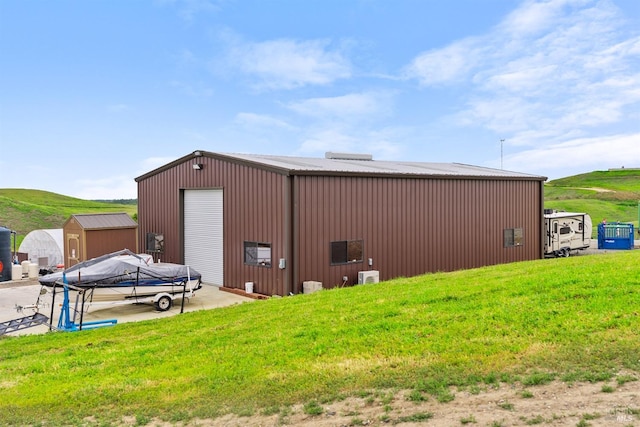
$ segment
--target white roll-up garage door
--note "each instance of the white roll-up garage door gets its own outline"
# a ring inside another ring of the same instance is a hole
[[[213,190],[184,190],[184,244],[185,264],[191,266],[202,274],[202,281],[219,286],[224,286],[223,263],[223,189]]]

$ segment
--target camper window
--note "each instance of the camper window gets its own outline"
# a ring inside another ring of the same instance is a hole
[[[571,232],[571,228],[568,226],[564,226],[560,228],[560,235],[570,234]]]

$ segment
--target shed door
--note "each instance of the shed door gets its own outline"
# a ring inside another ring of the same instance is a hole
[[[223,261],[223,189],[214,190],[184,190],[184,244],[185,264],[191,266],[202,274],[202,281],[219,286],[224,286]]]

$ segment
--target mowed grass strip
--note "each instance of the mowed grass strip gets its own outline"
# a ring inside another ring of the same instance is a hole
[[[640,372],[640,251],[517,263],[449,273],[440,273],[291,297],[277,298],[207,311],[187,313],[166,319],[121,325],[97,330],[0,339],[0,419],[6,424],[80,424],[87,420],[109,424],[131,415],[142,423],[155,417],[172,422],[214,417],[225,413],[250,414],[298,403],[326,402],[371,390],[417,390],[447,401],[455,398],[449,387],[518,380],[529,386],[557,379],[600,381],[615,377],[620,372]]]

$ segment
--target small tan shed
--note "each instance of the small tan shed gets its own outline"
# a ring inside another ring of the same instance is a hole
[[[137,253],[138,249],[137,231],[138,225],[127,213],[102,213],[98,214],[74,214],[63,224],[64,256],[65,269],[80,262],[123,249],[129,249]]]

